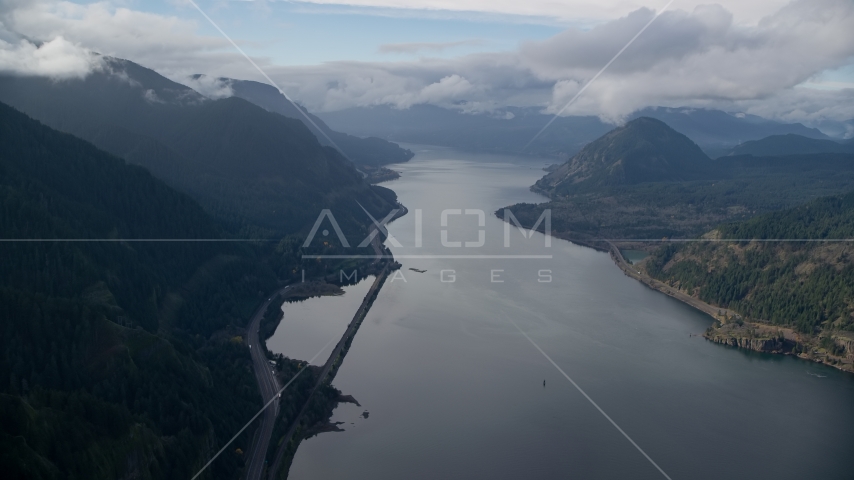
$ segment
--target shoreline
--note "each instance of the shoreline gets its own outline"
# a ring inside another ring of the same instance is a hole
[[[615,264],[629,277],[660,293],[667,295],[712,317],[715,321],[702,335],[707,341],[735,348],[773,354],[793,356],[802,360],[825,365],[847,373],[854,373],[854,358],[831,355],[820,344],[820,339],[798,333],[791,329],[753,321],[745,321],[738,312],[709,304],[665,283],[651,277],[624,258],[619,248],[610,241],[596,241],[565,234],[553,234],[554,237],[602,252],[607,252]],[[846,352],[854,352],[854,336],[848,337],[838,333],[834,338],[838,345],[844,346]]]
[[[383,245],[381,235],[373,237],[371,244],[376,256],[371,262],[358,266],[362,279],[375,274],[374,282],[345,332],[322,367],[306,366],[316,377],[296,415],[288,421],[280,415],[282,411],[276,414],[271,437],[276,434],[279,439],[275,449],[271,445],[266,449],[264,458],[274,455],[272,463],[266,468],[267,462],[260,468],[271,478],[287,477],[291,462],[301,441],[326,429],[334,430],[335,426],[329,423],[332,413],[339,403],[359,403],[351,395],[345,395],[330,385],[352,341],[390,272],[402,267],[393,259],[382,259],[386,255],[391,256],[391,252]],[[290,284],[281,288],[263,305],[269,305],[272,301],[281,306],[286,302],[306,300],[313,297],[342,295],[343,291],[333,274],[313,280]],[[263,351],[267,352],[266,341],[276,330],[284,315],[279,306],[277,318],[263,326],[264,330]],[[389,223],[407,214],[409,210],[398,201],[396,205],[398,210]],[[325,418],[305,420],[318,412],[308,411],[316,407],[324,411]],[[266,362],[261,368],[266,372]],[[282,437],[278,432],[284,427]],[[330,392],[334,393],[335,397],[329,397]],[[375,224],[371,229],[377,229]]]
[[[271,478],[277,478],[286,473],[301,441],[318,432],[311,433],[317,428],[323,428],[328,423],[334,408],[338,403],[351,401],[358,404],[351,396],[339,394],[334,401],[327,418],[323,422],[305,425],[302,421],[317,391],[325,384],[330,385],[349,350],[350,346],[364,319],[370,310],[389,273],[400,268],[400,264],[392,260],[385,264],[374,280],[372,285],[343,335],[322,367],[317,368],[319,373],[312,389],[299,412],[288,427],[283,437],[279,440],[274,459],[269,470]]]

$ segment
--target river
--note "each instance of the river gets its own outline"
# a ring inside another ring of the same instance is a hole
[[[290,479],[340,478],[359,479],[510,478],[665,479],[652,460],[672,479],[767,478],[851,479],[854,473],[854,378],[830,368],[787,357],[742,351],[710,343],[699,336],[712,319],[625,276],[606,254],[552,238],[550,247],[541,233],[528,239],[491,213],[513,203],[543,201],[527,188],[543,175],[544,161],[495,155],[472,154],[441,148],[410,146],[417,154],[409,163],[393,166],[403,177],[385,185],[395,190],[410,213],[388,227],[395,240],[386,242],[404,267],[388,280],[360,329],[333,384],[362,405],[341,404],[332,417],[345,431],[320,434],[301,443],[290,470]],[[328,340],[329,324],[310,327],[304,319],[293,340],[279,342],[281,354],[310,356]],[[298,305],[303,318],[328,315],[330,298],[317,298]],[[544,353],[585,392],[589,400],[548,360]],[[288,305],[280,330],[288,329]],[[341,320],[341,332],[356,308]],[[625,432],[625,437],[592,402]]]

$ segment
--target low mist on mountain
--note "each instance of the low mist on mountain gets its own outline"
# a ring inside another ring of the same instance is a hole
[[[412,158],[413,153],[391,142],[375,137],[362,138],[335,131],[329,128],[324,121],[309,112],[303,107],[297,107],[282,95],[275,87],[262,83],[251,81],[228,79],[219,79],[223,84],[228,86],[236,97],[241,98],[272,112],[291,118],[299,120],[316,136],[322,145],[333,146],[329,139],[351,160],[358,165],[369,165],[376,166],[404,162]],[[310,118],[310,122],[306,120],[306,116]],[[301,108],[302,113],[296,109]]]
[[[42,77],[0,76],[0,99],[52,127],[73,134],[131,162],[149,168],[153,174],[197,199],[205,208],[227,224],[230,231],[250,235],[277,235],[297,232],[313,221],[323,208],[334,208],[337,219],[362,233],[364,215],[357,201],[378,216],[393,206],[364,181],[354,165],[333,148],[322,145],[302,122],[269,111],[237,97],[212,100],[183,85],[171,81],[151,70],[125,60],[104,57],[106,68],[83,79],[54,80]]]

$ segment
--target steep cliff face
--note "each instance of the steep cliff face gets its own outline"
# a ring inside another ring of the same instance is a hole
[[[854,362],[854,339],[846,336],[838,336],[834,338],[835,344],[843,349],[845,358]]]
[[[803,359],[825,364],[846,371],[854,373],[854,335],[844,332],[819,338],[815,336],[800,334],[791,329],[774,327],[760,323],[737,320],[722,324],[717,322],[705,332],[704,337],[715,343],[766,353],[793,355]]]
[[[713,334],[705,336],[712,342],[761,352],[772,353],[782,353],[784,350],[784,342],[778,338],[758,338],[740,337],[724,334]]]

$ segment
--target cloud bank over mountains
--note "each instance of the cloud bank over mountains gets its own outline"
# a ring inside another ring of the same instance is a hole
[[[73,78],[82,78],[101,67],[98,57],[87,49],[66,40],[60,35],[39,45],[25,39],[0,40],[0,72],[32,76],[44,76],[56,79]]]
[[[478,13],[547,18],[570,23],[587,22],[598,22],[622,16],[630,12],[644,7],[651,8],[662,8],[669,0],[574,0],[570,1],[536,0],[519,1],[515,0],[293,0],[295,3],[360,7],[383,9],[386,14],[393,10],[438,12],[443,11],[457,13]],[[720,0],[716,2],[738,15],[740,23],[755,23],[770,11],[774,11],[786,4],[789,0]],[[679,7],[688,10],[710,2],[704,0],[679,0]],[[270,0],[248,0],[260,3]]]
[[[854,65],[854,3],[849,0],[796,0],[751,23],[740,22],[732,12],[720,5],[703,5],[664,12],[564,114],[569,115],[595,115],[616,123],[637,109],[652,105],[705,107],[752,113],[770,118],[818,124],[825,120],[854,119],[854,88],[818,89],[805,87],[826,71]],[[255,60],[294,98],[313,110],[326,111],[358,106],[391,105],[400,108],[427,103],[472,113],[500,113],[505,106],[538,106],[548,113],[558,112],[583,85],[653,17],[654,10],[640,8],[585,30],[570,28],[546,40],[526,42],[513,51],[464,55],[449,59],[424,57],[405,61],[362,62],[342,61],[299,67],[278,66],[263,58]],[[92,52],[130,59],[184,83],[193,73],[258,80],[258,75],[246,61],[228,47],[226,39],[198,34],[205,20],[192,17],[188,10],[176,9],[175,17],[146,13],[104,2],[82,5],[67,2],[2,0],[0,6],[0,71],[74,79],[100,67]],[[397,44],[387,48],[391,51],[427,51],[454,46],[453,42],[439,45]],[[229,94],[221,85],[208,84],[195,86],[217,96]],[[481,8],[475,0],[465,5]]]

